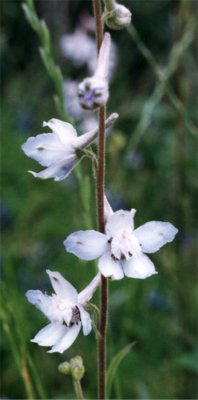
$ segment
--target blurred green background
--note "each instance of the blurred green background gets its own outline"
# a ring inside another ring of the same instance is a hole
[[[194,399],[198,396],[196,380],[198,368],[196,267],[197,261],[197,249],[196,224],[198,211],[197,204],[197,161],[196,157],[198,132],[196,127],[197,95],[196,56],[197,36],[197,1],[162,0],[158,1],[133,0],[124,2],[133,13],[133,27],[128,30],[112,32],[112,37],[118,48],[118,61],[112,81],[108,113],[116,111],[121,116],[107,139],[106,192],[114,209],[137,208],[136,227],[149,220],[162,220],[172,222],[180,230],[176,240],[152,256],[159,274],[146,280],[124,279],[118,282],[110,282],[110,303],[108,341],[108,361],[128,343],[135,341],[135,345],[119,367],[110,398],[131,399]],[[28,137],[42,132],[42,122],[58,115],[53,102],[53,85],[43,65],[38,52],[39,40],[25,19],[20,0],[3,0],[1,6],[1,173],[1,239],[2,249],[0,261],[1,273],[1,312],[2,332],[0,344],[1,350],[1,398],[18,399],[33,398],[70,399],[75,397],[70,377],[60,375],[57,368],[60,363],[78,354],[83,357],[86,370],[82,383],[86,398],[96,398],[96,350],[94,332],[85,338],[81,333],[73,346],[64,354],[47,354],[46,349],[31,343],[30,339],[46,324],[46,320],[24,297],[28,288],[51,292],[49,280],[45,272],[46,268],[59,271],[80,291],[95,274],[95,264],[82,262],[70,254],[66,254],[62,242],[69,233],[79,229],[96,228],[95,207],[95,190],[90,159],[84,159],[82,163],[84,203],[81,199],[78,181],[74,174],[62,182],[35,180],[27,171],[32,169],[39,172],[40,166],[22,153],[21,146]],[[61,55],[59,41],[63,34],[74,31],[84,13],[92,13],[91,1],[39,0],[35,3],[39,17],[45,19],[51,33],[55,60],[61,67],[64,78],[81,79],[87,72],[85,66],[76,69],[70,60]],[[93,299],[98,305],[98,292]]]

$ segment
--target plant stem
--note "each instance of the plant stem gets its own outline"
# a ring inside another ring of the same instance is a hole
[[[30,400],[35,398],[32,385],[30,374],[28,369],[26,356],[25,352],[23,348],[21,348],[21,356],[22,366],[21,373],[25,388],[27,394],[27,398]]]
[[[98,340],[98,398],[102,400],[106,398],[106,329],[107,325],[108,303],[108,280],[103,275],[101,278],[100,310],[99,328],[100,336]],[[99,126],[98,149],[98,157],[97,180],[97,199],[98,221],[98,227],[99,231],[103,233],[105,228],[104,211],[104,195],[105,173],[105,117],[106,111],[104,106],[99,107]],[[103,37],[103,27],[101,9],[101,4],[100,0],[93,0],[93,6],[96,24],[96,28],[97,48],[99,52]]]
[[[84,400],[83,392],[82,389],[80,380],[77,380],[73,379],[73,383],[77,399],[80,400]]]

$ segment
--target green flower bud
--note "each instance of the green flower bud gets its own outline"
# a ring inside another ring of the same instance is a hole
[[[84,368],[82,357],[78,356],[75,357],[70,360],[71,376],[76,380],[81,380],[84,375],[85,371],[85,366]]]
[[[66,362],[61,363],[58,367],[58,371],[61,373],[62,373],[66,375],[71,373],[70,363],[65,361]]]
[[[131,18],[132,14],[131,13],[125,6],[116,3],[112,4],[112,8],[110,10],[109,4],[107,5],[106,3],[103,17],[104,21],[107,26],[112,29],[119,30],[127,27],[131,22]]]

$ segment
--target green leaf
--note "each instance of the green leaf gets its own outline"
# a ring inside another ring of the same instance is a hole
[[[34,13],[29,7],[29,5],[28,5],[24,3],[23,5],[22,3],[22,7],[24,11],[26,18],[31,26],[35,31],[39,31],[39,21],[37,17]]]
[[[118,368],[121,362],[127,355],[131,349],[136,343],[137,342],[133,342],[131,343],[130,343],[126,346],[119,352],[113,357],[107,371],[107,398],[110,398],[110,396],[113,380],[117,371]]]
[[[26,4],[27,3],[29,7],[33,9],[34,7],[33,0],[26,0]]]
[[[52,77],[53,73],[53,66],[52,61],[47,52],[45,49],[46,48],[41,47],[43,48],[39,48],[39,50],[43,63],[45,67],[48,72],[49,76]]]
[[[48,28],[44,20],[40,21],[40,27],[42,39],[43,45],[43,47],[45,47],[46,52],[50,53],[51,48],[50,41],[50,36]]]

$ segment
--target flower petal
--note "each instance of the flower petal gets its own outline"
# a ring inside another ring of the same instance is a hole
[[[88,335],[90,332],[92,328],[92,323],[89,313],[80,305],[78,305],[78,306],[80,313],[81,320],[82,324],[83,332],[84,335]]]
[[[29,171],[27,172],[31,173],[34,177],[42,179],[54,178],[54,181],[60,181],[67,177],[79,161],[76,157],[75,159],[71,160],[64,160],[56,164],[54,164],[47,168],[37,173],[33,171]]]
[[[34,338],[30,341],[36,343],[41,346],[52,346],[58,342],[65,334],[68,328],[67,327],[60,323],[50,323],[38,332]]]
[[[63,146],[57,135],[52,133],[46,134],[45,132],[44,134],[40,134],[35,137],[31,137],[22,145],[22,149],[27,156],[34,159],[38,162],[43,166],[47,167],[51,165],[52,163],[56,163],[61,161],[67,157],[67,153],[72,153],[70,148],[66,149]]]
[[[106,196],[104,196],[104,213],[106,223],[107,221],[114,213],[112,208],[108,201],[108,200]]]
[[[95,127],[95,128],[87,132],[82,135],[78,136],[75,141],[73,141],[74,148],[75,150],[84,148],[92,143],[98,135],[98,126]],[[116,121],[119,116],[117,113],[112,113],[105,121],[105,127],[106,129],[112,125]]]
[[[98,263],[98,267],[100,271],[103,276],[112,278],[114,280],[118,280],[123,278],[124,276],[124,275],[120,261],[114,260],[111,255],[110,252],[108,252],[101,257],[100,258]]]
[[[44,294],[39,290],[29,290],[26,292],[26,296],[28,300],[28,301],[41,311],[42,311],[44,315],[48,317],[50,320],[51,312],[52,300],[51,296]]]
[[[152,275],[157,274],[155,267],[153,263],[145,254],[141,253],[141,254],[133,256],[128,260],[122,262],[123,269],[126,276],[133,278],[143,279],[147,278]]]
[[[88,230],[86,231],[79,231],[75,232],[68,236],[64,242],[64,245],[67,251],[74,254],[81,259],[86,260],[92,260],[97,258],[103,254],[108,248],[107,237],[103,234],[94,230]]]
[[[74,325],[69,328],[67,328],[67,331],[63,337],[59,340],[57,344],[55,344],[49,352],[48,350],[48,353],[52,353],[57,352],[62,353],[70,347],[73,343],[77,337],[81,328],[81,324],[79,321],[79,323]]]
[[[96,76],[107,80],[108,79],[109,65],[110,52],[111,44],[111,37],[109,32],[105,32],[98,56],[97,67],[94,75]]]
[[[153,253],[157,251],[164,245],[167,243],[172,241],[178,231],[178,229],[174,227],[171,223],[158,221],[152,221],[146,223],[138,228],[134,230],[134,234],[138,240],[142,248],[142,251],[148,253]]]
[[[64,298],[65,301],[71,303],[76,303],[78,300],[77,295],[78,297],[78,294],[75,288],[58,272],[54,272],[49,270],[46,270],[47,274],[49,275],[52,286],[56,294],[61,297]]]
[[[47,122],[45,122],[44,121],[43,126],[47,126],[54,132],[55,132],[64,146],[68,146],[68,144],[72,144],[73,138],[74,140],[77,136],[77,133],[75,129],[71,124],[58,119],[53,118]]]
[[[108,220],[106,224],[105,230],[108,237],[113,237],[117,231],[118,232],[121,229],[132,229],[133,231],[134,226],[133,219],[136,211],[135,209],[131,209],[131,211],[127,211],[121,210],[115,212]]]
[[[89,301],[92,297],[97,287],[100,283],[101,277],[100,273],[98,273],[85,289],[82,290],[78,295],[78,303],[82,304],[82,305]]]

